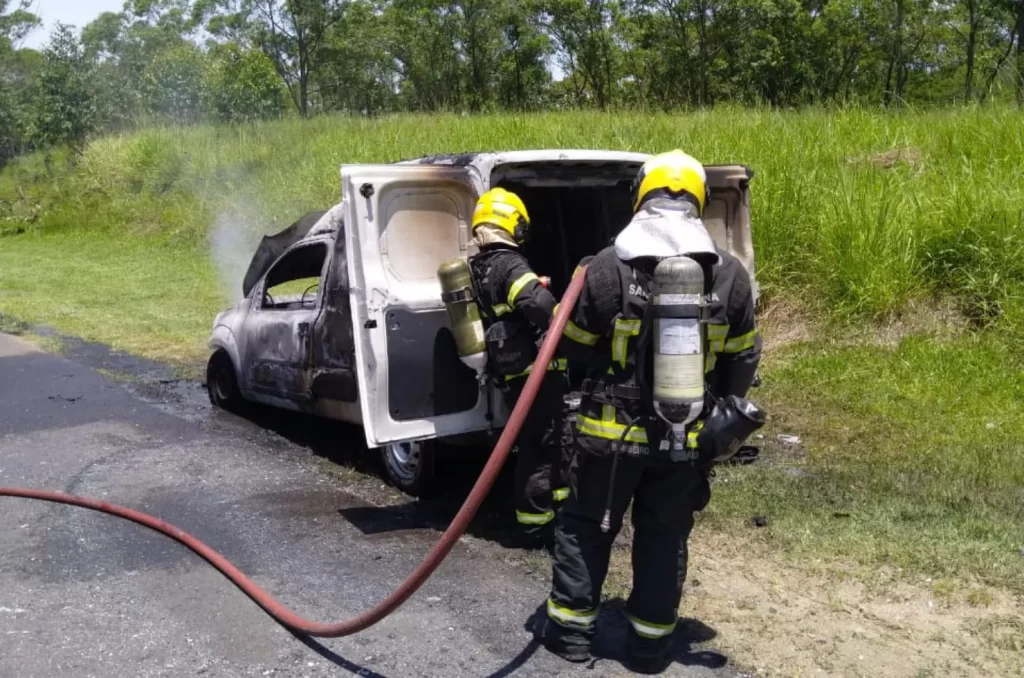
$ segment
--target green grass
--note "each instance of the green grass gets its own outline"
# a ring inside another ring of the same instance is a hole
[[[164,242],[150,237],[140,242],[66,231],[5,239],[0,246],[0,311],[19,319],[51,326],[64,333],[110,344],[114,348],[172,362],[191,362],[203,359],[206,353],[205,343],[214,312],[225,306],[214,271],[206,257],[205,248]]]
[[[767,373],[763,393],[756,393],[774,416],[768,436],[783,432],[800,436],[808,452],[805,459],[788,457],[786,447],[767,456],[770,463],[761,467],[719,470],[715,500],[706,518],[714,525],[737,528],[752,515],[768,516],[770,540],[802,557],[837,557],[872,565],[887,565],[933,576],[977,577],[986,583],[1024,591],[1024,410],[1024,375],[1018,348],[987,338],[945,343],[926,336],[911,336],[892,347],[800,344],[783,350]]]
[[[242,275],[260,235],[283,228],[307,210],[326,208],[339,200],[339,164],[388,161],[428,154],[471,150],[576,147],[658,151],[680,146],[707,163],[742,162],[759,172],[752,185],[755,247],[766,309],[796,309],[825,333],[772,352],[760,394],[773,416],[772,431],[802,435],[810,451],[796,474],[778,466],[723,471],[707,520],[739,530],[745,518],[760,512],[771,517],[770,539],[795,555],[831,555],[868,564],[891,563],[915,572],[972,576],[1024,590],[1024,493],[1024,406],[1018,337],[1024,322],[1024,114],[998,107],[890,114],[863,110],[787,113],[733,109],[658,115],[577,113],[518,116],[290,120],[249,126],[154,129],[95,140],[73,165],[58,153],[47,167],[41,154],[21,159],[0,173],[0,313],[137,353],[189,364],[202,360],[211,318],[237,297]],[[971,329],[955,341],[924,335],[881,346],[860,328],[894,320],[929,330],[911,315],[950,302],[957,325]]]

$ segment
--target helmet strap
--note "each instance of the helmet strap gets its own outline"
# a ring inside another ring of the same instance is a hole
[[[513,236],[517,243],[523,244],[528,240],[529,232],[529,223],[520,215],[513,232]]]
[[[701,209],[700,202],[695,195],[688,191],[674,191],[664,188],[659,188],[646,194],[637,206],[636,211],[639,211],[644,205],[650,201],[658,199],[679,200],[692,204],[697,210],[699,216],[703,216],[703,210]],[[708,193],[706,190],[705,207],[707,204]]]

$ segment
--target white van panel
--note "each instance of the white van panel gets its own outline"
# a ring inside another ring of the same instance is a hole
[[[443,403],[445,390],[458,371],[456,365],[451,375],[431,373],[432,349],[442,340],[447,321],[435,272],[444,261],[456,257],[466,258],[470,220],[480,184],[474,169],[463,167],[408,165],[346,165],[341,171],[346,220],[345,234],[354,335],[356,371],[364,431],[368,446],[375,447],[394,441],[447,436],[487,428],[487,398],[468,393],[468,404]],[[430,397],[410,400],[410,391]]]

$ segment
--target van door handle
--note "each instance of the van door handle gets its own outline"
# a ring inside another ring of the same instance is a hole
[[[310,331],[310,326],[309,322],[299,322],[298,325],[298,333],[299,337],[304,338],[308,336]]]

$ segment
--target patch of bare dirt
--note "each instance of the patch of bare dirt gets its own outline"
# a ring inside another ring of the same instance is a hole
[[[849,340],[855,343],[869,343],[882,346],[895,346],[903,339],[912,335],[928,334],[938,339],[947,341],[962,337],[970,331],[969,321],[952,299],[913,300],[886,321],[876,324],[866,326],[865,331],[849,333]]]
[[[911,301],[887,319],[879,322],[853,323],[843,326],[841,332],[822,324],[806,311],[798,301],[786,300],[775,301],[758,314],[758,323],[763,339],[764,354],[767,361],[772,360],[774,351],[792,344],[803,343],[824,338],[845,345],[870,345],[894,347],[907,337],[915,335],[929,335],[941,341],[957,340],[970,333],[970,322],[953,299],[926,299]]]
[[[883,152],[861,157],[851,158],[850,162],[856,164],[868,164],[883,169],[891,169],[901,166],[905,166],[914,169],[922,169],[924,165],[924,153],[918,149],[910,147],[902,147]]]
[[[773,301],[770,305],[760,311],[757,318],[758,326],[763,338],[765,353],[790,344],[809,341],[815,337],[819,331],[817,324],[798,301],[782,299]]]
[[[897,572],[867,570],[820,562],[799,566],[784,561],[762,543],[698,529],[691,543],[691,567],[680,615],[699,620],[718,631],[712,646],[730,656],[734,663],[763,676],[948,676],[1016,676],[1024,674],[1024,601],[1009,592],[960,582],[909,582]],[[613,555],[613,578],[620,586],[629,581],[629,551],[617,549]]]

